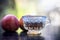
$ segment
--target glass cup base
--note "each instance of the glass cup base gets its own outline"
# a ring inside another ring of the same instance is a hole
[[[30,36],[34,36],[41,35],[41,32],[34,30],[30,30],[26,33]]]

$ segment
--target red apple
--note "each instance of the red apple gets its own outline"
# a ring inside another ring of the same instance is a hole
[[[3,18],[1,21],[1,24],[2,28],[6,31],[16,31],[18,29],[19,25],[18,19],[13,15],[7,15],[4,17]]]
[[[23,31],[26,30],[23,25],[23,20],[22,17],[19,21],[20,27]]]
[[[22,16],[21,19],[19,21],[20,28],[24,31],[28,31],[24,28]],[[24,15],[27,16],[32,16],[30,15]]]

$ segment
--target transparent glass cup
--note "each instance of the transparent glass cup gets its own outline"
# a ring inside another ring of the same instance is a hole
[[[23,19],[23,24],[25,29],[28,30],[27,34],[40,34],[40,31],[51,22],[50,21],[46,16],[24,16],[22,17]]]

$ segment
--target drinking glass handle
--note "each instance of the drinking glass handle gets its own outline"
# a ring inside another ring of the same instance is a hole
[[[51,24],[51,20],[48,18],[47,18],[45,23],[45,27]]]

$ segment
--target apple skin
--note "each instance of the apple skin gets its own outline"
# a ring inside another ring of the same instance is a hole
[[[22,17],[19,21],[20,28],[24,31],[28,31],[24,28],[23,24],[23,20]]]
[[[19,22],[17,18],[13,15],[6,15],[6,16],[2,18],[1,23],[2,29],[6,31],[16,31],[19,27]]]
[[[23,18],[21,16],[21,19],[19,21],[20,28],[24,31],[29,31],[25,29],[23,23]],[[33,16],[31,15],[24,15],[27,16]]]

